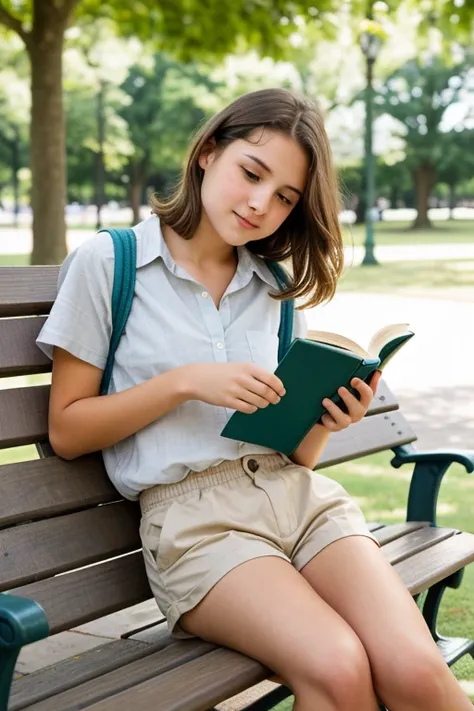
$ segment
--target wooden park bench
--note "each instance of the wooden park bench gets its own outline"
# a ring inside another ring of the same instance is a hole
[[[42,670],[11,681],[18,653],[24,645],[146,601],[151,597],[143,565],[138,532],[139,505],[123,500],[107,479],[99,453],[68,462],[55,456],[48,443],[47,418],[49,386],[12,387],[0,390],[0,448],[36,444],[40,459],[0,466],[0,711],[79,711],[208,711],[223,701],[271,676],[271,672],[253,659],[199,640],[173,641],[159,622]],[[474,456],[453,452],[418,453],[411,443],[417,438],[399,410],[394,396],[383,383],[365,420],[332,437],[318,467],[349,461],[370,453],[393,449],[393,466],[415,465],[408,498],[407,523],[391,525],[371,524],[387,556],[414,597],[428,590],[418,601],[448,665],[474,650],[472,640],[439,636],[436,629],[437,610],[445,588],[459,586],[463,568],[474,559],[474,535],[435,525],[438,488],[451,462],[461,462],[470,473],[474,468]],[[50,363],[35,345],[36,336],[56,295],[57,267],[5,267],[0,269],[0,376],[9,377],[49,372]],[[247,707],[253,711],[270,708],[291,692],[284,687],[276,687],[271,694]],[[282,625],[287,624],[282,610]],[[157,607],[157,621],[162,617]]]

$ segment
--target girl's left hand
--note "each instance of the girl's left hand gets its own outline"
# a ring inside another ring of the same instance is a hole
[[[360,393],[360,400],[350,393],[348,389],[344,387],[339,388],[338,393],[344,402],[347,408],[347,413],[326,397],[321,404],[328,410],[321,418],[322,424],[331,432],[336,432],[344,429],[353,423],[360,421],[365,415],[375,393],[377,389],[381,376],[381,371],[376,371],[373,375],[369,384],[359,379],[355,378],[351,381],[350,385]]]

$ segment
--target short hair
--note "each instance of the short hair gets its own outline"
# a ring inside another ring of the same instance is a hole
[[[338,279],[343,269],[344,253],[339,219],[340,201],[338,184],[330,146],[321,112],[314,102],[287,89],[274,88],[250,92],[240,97],[210,119],[197,132],[191,145],[188,160],[176,189],[168,200],[160,200],[156,195],[151,198],[151,210],[160,217],[161,221],[185,239],[191,239],[200,223],[202,211],[201,188],[204,172],[198,163],[201,153],[210,140],[214,138],[218,152],[237,139],[248,139],[257,129],[265,129],[291,136],[302,147],[309,159],[309,170],[303,195],[286,219],[274,233],[263,239],[249,242],[246,246],[251,252],[282,263],[290,259],[291,283],[286,290],[273,296],[278,299],[305,298],[304,307],[312,307],[334,296]]]

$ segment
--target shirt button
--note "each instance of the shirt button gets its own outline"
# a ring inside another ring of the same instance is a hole
[[[216,345],[217,348],[221,350],[222,349],[224,348],[224,344],[220,342],[219,341]]]
[[[247,465],[249,469],[252,473],[256,473],[258,471],[259,467],[259,466],[258,462],[254,459],[249,459],[247,463]]]
[[[207,291],[203,291],[201,294],[202,298],[207,298],[209,295]]]

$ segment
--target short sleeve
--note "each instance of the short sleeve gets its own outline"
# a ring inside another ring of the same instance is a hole
[[[60,347],[76,357],[101,369],[105,368],[112,328],[111,307],[111,299],[113,284],[114,256],[113,243],[108,233],[100,233],[93,238],[85,242],[67,257],[61,267],[58,282],[58,293],[50,314],[38,336],[36,343],[47,356],[52,358],[54,346]]]
[[[293,338],[300,338],[307,339],[308,329],[306,317],[304,310],[297,310],[295,307],[294,315],[293,334]]]

